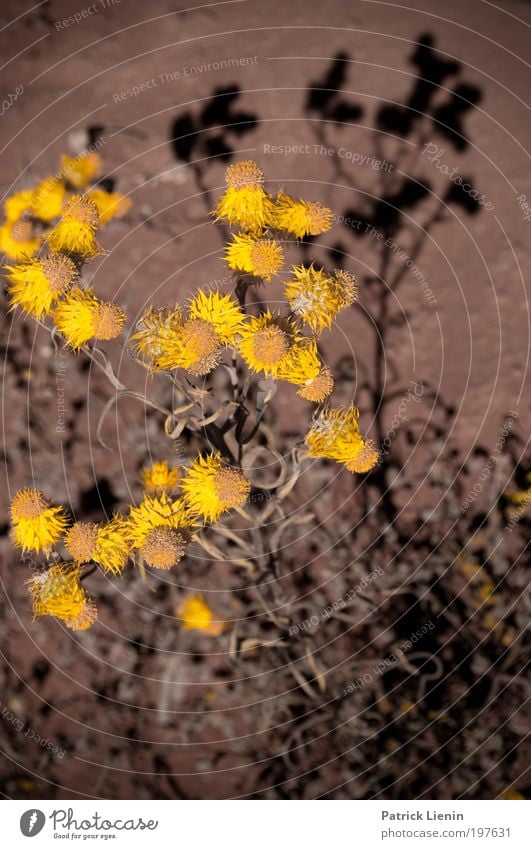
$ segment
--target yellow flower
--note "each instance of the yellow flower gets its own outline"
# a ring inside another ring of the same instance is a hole
[[[85,563],[91,561],[100,564],[105,571],[116,575],[121,573],[126,566],[131,548],[126,535],[127,528],[126,521],[117,515],[109,522],[102,524],[76,522],[70,529],[65,537],[65,544],[68,551],[76,563]]]
[[[102,251],[95,237],[96,228],[99,222],[99,214],[96,205],[82,196],[76,195],[71,197],[64,209],[63,216],[47,238],[51,252],[62,252],[75,254],[85,259],[95,256]]]
[[[101,226],[114,218],[120,218],[131,208],[131,200],[127,197],[119,193],[108,192],[100,188],[95,188],[88,191],[87,196],[97,207],[99,215],[99,222]]]
[[[288,352],[279,365],[275,376],[280,379],[288,381],[295,384],[302,384],[318,376],[321,366],[317,350],[317,345],[314,340],[302,339],[291,346]]]
[[[75,620],[84,612],[88,601],[86,593],[80,583],[80,568],[70,563],[52,565],[47,571],[35,575],[29,582],[29,591],[33,598],[33,612],[35,617],[46,615],[51,615],[66,621]]]
[[[61,215],[66,193],[66,190],[62,182],[56,178],[48,178],[37,185],[33,192],[31,200],[31,211],[34,216],[44,222],[49,222]]]
[[[259,165],[253,161],[242,161],[231,165],[226,170],[226,182],[228,187],[220,199],[213,213],[216,220],[223,219],[232,224],[238,225],[244,232],[258,233],[263,229],[271,216],[273,209],[273,202],[263,188],[264,175]]]
[[[228,266],[234,270],[249,273],[268,281],[282,268],[284,261],[284,252],[282,246],[273,239],[256,239],[249,235],[243,234],[233,235],[233,242],[227,245],[225,257]]]
[[[359,410],[353,405],[345,409],[335,409],[325,408],[314,420],[306,437],[306,443],[308,447],[310,456],[328,458],[344,464],[350,472],[365,473],[374,467],[378,460],[379,454],[372,441],[364,438],[360,433],[358,424]]]
[[[192,514],[203,516],[208,521],[216,521],[222,513],[230,509],[244,504],[250,491],[250,484],[240,471],[224,466],[219,453],[214,453],[204,457],[198,456],[188,468],[181,482],[181,486],[184,500]]]
[[[14,194],[7,198],[4,203],[4,210],[7,223],[12,224],[16,223],[24,214],[29,211],[31,207],[33,190],[31,189],[25,189]]]
[[[232,343],[241,329],[245,316],[237,302],[228,294],[223,296],[217,291],[206,292],[199,290],[190,303],[189,310],[189,317],[193,319],[200,319],[209,323],[223,343],[228,344]]]
[[[95,178],[100,175],[102,166],[102,160],[99,154],[95,152],[89,152],[75,157],[61,156],[60,174],[74,189],[83,189]]]
[[[80,613],[75,616],[65,620],[65,625],[72,630],[86,630],[92,626],[98,617],[98,611],[96,605],[92,599],[88,598],[87,599],[84,606]]]
[[[199,630],[214,636],[219,636],[225,628],[226,623],[222,620],[214,619],[215,614],[205,602],[201,594],[188,596],[177,609],[177,614],[182,620],[182,626],[183,630]]]
[[[241,355],[250,369],[256,372],[263,371],[266,375],[276,377],[292,345],[297,343],[300,339],[292,323],[287,319],[285,319],[268,311],[258,317],[250,316],[243,326],[238,346]]]
[[[157,309],[149,308],[144,314],[137,325],[137,332],[131,337],[131,341],[144,365],[155,371],[161,368],[157,363],[167,341],[180,333],[184,320],[183,316],[178,306],[173,309]]]
[[[191,529],[194,523],[183,500],[172,500],[163,493],[159,496],[153,497],[146,494],[138,507],[131,507],[127,525],[127,535],[132,547],[140,552],[141,557],[153,568],[169,569],[180,561],[191,538]]]
[[[315,332],[319,332],[325,328],[329,328],[337,315],[341,310],[355,301],[357,296],[356,279],[347,272],[340,270],[335,271],[333,276],[327,275],[323,269],[317,269],[312,265],[307,268],[303,266],[293,267],[294,279],[289,280],[285,285],[285,294],[292,311],[298,316]]]
[[[211,324],[201,319],[187,319],[176,334],[168,338],[161,347],[161,352],[156,360],[157,367],[169,370],[180,368],[187,369],[193,376],[201,376],[210,372],[219,362],[221,351],[221,340]]]
[[[163,461],[156,462],[149,466],[145,466],[142,470],[142,484],[145,492],[150,493],[160,494],[164,493],[169,495],[177,488],[180,477],[179,469],[171,468],[166,460]]]
[[[78,275],[75,264],[68,257],[61,254],[53,254],[41,259],[31,259],[14,266],[5,266],[8,279],[12,282],[8,286],[8,293],[10,297],[12,306],[19,306],[29,314],[39,319],[48,314],[58,299],[71,285]]]
[[[37,552],[48,549],[63,535],[68,523],[68,516],[62,507],[52,507],[40,490],[27,488],[18,491],[12,500],[10,509],[12,525],[11,537],[15,545],[21,548],[23,552],[30,550]]]
[[[298,394],[306,400],[315,403],[321,403],[332,393],[334,386],[334,380],[331,372],[328,367],[322,367],[318,374],[313,378],[305,381],[303,385],[298,388]]]
[[[329,231],[332,225],[333,215],[331,210],[317,202],[293,199],[283,191],[279,191],[269,223],[272,228],[283,230],[300,239],[306,236],[316,236]]]
[[[0,226],[0,251],[6,254],[10,259],[17,260],[29,258],[35,255],[38,251],[41,243],[41,239],[35,236],[33,225],[30,220],[21,220],[14,223],[8,223]]]
[[[53,311],[54,322],[66,341],[75,351],[92,338],[100,340],[110,340],[119,335],[125,322],[125,314],[122,309],[115,304],[101,301],[95,296],[92,289],[84,290],[76,287],[66,294],[58,303]]]

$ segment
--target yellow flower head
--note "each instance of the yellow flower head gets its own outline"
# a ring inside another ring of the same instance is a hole
[[[118,336],[122,330],[125,322],[125,314],[121,308],[115,304],[101,301],[95,296],[92,289],[83,290],[77,287],[66,294],[57,304],[53,311],[53,317],[57,328],[64,337],[69,346],[77,350],[88,341],[93,338],[100,340],[109,340]]]
[[[146,366],[154,371],[162,369],[157,361],[168,341],[180,334],[184,321],[183,315],[177,305],[174,309],[157,309],[149,308],[144,314],[137,325],[137,332],[130,337],[137,354]]]
[[[180,561],[191,536],[190,530],[194,523],[183,500],[173,500],[164,494],[153,497],[146,494],[138,507],[131,507],[127,525],[127,535],[132,548],[139,551],[142,558],[153,568],[169,569]]]
[[[48,549],[63,535],[68,523],[68,516],[62,507],[55,507],[51,506],[41,491],[34,489],[23,489],[16,493],[11,503],[12,541],[24,552],[30,550],[37,552]]]
[[[232,343],[240,331],[245,317],[238,303],[228,294],[223,296],[217,291],[206,292],[199,290],[191,301],[189,307],[189,318],[206,321],[211,325],[219,338],[225,344]]]
[[[178,485],[180,478],[180,473],[178,469],[169,467],[168,461],[155,462],[150,466],[145,466],[142,470],[142,483],[144,491],[150,494],[160,494],[164,493],[168,495],[175,491]]]
[[[33,190],[31,189],[26,189],[13,194],[4,201],[4,210],[6,218],[6,222],[10,224],[16,223],[26,212],[29,212],[31,207]]]
[[[244,504],[250,491],[250,484],[240,471],[228,467],[223,464],[219,452],[203,457],[199,456],[188,468],[182,480],[181,485],[184,500],[192,514],[203,516],[205,520],[213,522],[217,520],[223,512]]]
[[[96,228],[99,222],[99,214],[96,205],[91,201],[79,195],[71,196],[64,209],[62,218],[50,234],[48,238],[49,249],[53,252],[62,252],[75,254],[85,259],[92,257],[102,252],[95,236]]]
[[[233,235],[233,241],[227,245],[225,256],[228,266],[234,270],[249,273],[268,281],[282,268],[284,261],[284,251],[279,242],[271,239],[255,238],[246,234]]]
[[[226,178],[227,188],[218,203],[213,213],[217,220],[222,219],[239,226],[241,230],[252,233],[257,233],[264,229],[273,211],[273,202],[263,188],[264,175],[259,165],[253,161],[242,161],[231,165],[226,170]]]
[[[159,368],[171,370],[181,368],[188,370],[193,376],[201,376],[210,372],[219,362],[221,351],[221,340],[210,322],[199,319],[187,319],[176,334],[165,341],[160,354],[157,358],[156,363]]]
[[[26,259],[35,255],[38,251],[42,240],[34,235],[34,227],[30,220],[22,219],[14,223],[6,223],[0,227],[0,252],[2,252],[11,259],[16,260]]]
[[[215,614],[207,605],[202,595],[198,594],[188,596],[177,609],[177,615],[181,618],[182,622],[181,627],[185,630],[199,630],[214,636],[219,636],[225,628],[226,624],[223,620],[215,619]]]
[[[315,269],[313,264],[309,267],[299,266],[293,268],[294,278],[285,283],[285,294],[292,311],[298,316],[316,333],[330,327],[337,314],[345,307],[351,305],[357,297],[356,279],[346,271],[336,271],[333,276],[328,275],[323,269]]]
[[[84,606],[80,613],[75,616],[65,620],[65,625],[72,630],[86,630],[92,626],[98,617],[98,611],[96,605],[92,599],[88,598],[87,599]]]
[[[51,615],[64,620],[74,619],[80,615],[84,609],[87,602],[86,593],[79,581],[81,569],[73,564],[66,563],[51,566],[47,571],[35,575],[29,582],[29,590],[33,598],[33,612],[35,617],[46,615]]]
[[[87,196],[97,207],[99,215],[99,222],[101,226],[114,218],[121,218],[131,208],[131,200],[127,197],[119,193],[108,192],[100,188],[95,188],[88,191]]]
[[[359,412],[356,406],[352,405],[345,409],[340,408],[336,409],[325,408],[314,420],[306,437],[306,443],[308,447],[310,456],[328,458],[344,464],[350,472],[365,473],[376,465],[379,455],[373,442],[365,438],[360,434],[358,422]]]
[[[34,216],[44,222],[49,222],[61,215],[66,194],[66,190],[62,182],[56,178],[48,178],[37,185],[33,191],[31,201],[31,211]]]
[[[299,387],[298,394],[306,400],[315,403],[321,403],[332,393],[334,386],[334,380],[331,372],[328,367],[322,367],[318,374],[313,378],[305,381],[303,385]]]
[[[75,157],[61,156],[60,173],[63,179],[76,189],[83,189],[92,181],[101,174],[102,160],[99,154],[95,152],[89,152]]]
[[[66,548],[76,563],[85,563],[91,561],[100,564],[105,571],[116,575],[121,573],[126,566],[131,548],[127,536],[127,526],[125,520],[116,515],[110,522],[101,524],[76,522],[70,529],[65,537]]]
[[[12,306],[19,306],[30,315],[40,318],[48,314],[61,295],[70,287],[78,275],[75,264],[67,256],[60,254],[52,254],[42,259],[31,259],[13,266],[5,266],[10,283],[8,290]]]
[[[297,343],[300,339],[292,323],[287,319],[285,319],[268,311],[258,317],[250,316],[244,324],[238,346],[241,355],[251,370],[256,372],[263,371],[266,375],[276,377],[293,344]]]
[[[329,231],[332,225],[333,215],[331,210],[317,202],[294,199],[281,190],[276,198],[270,222],[271,227],[286,231],[298,239],[308,236],[316,236]]]

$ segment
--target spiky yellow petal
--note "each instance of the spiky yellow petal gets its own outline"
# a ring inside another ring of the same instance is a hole
[[[358,422],[359,410],[353,405],[347,408],[325,408],[314,420],[306,437],[306,443],[308,447],[310,456],[333,459],[345,465],[348,470],[352,472],[362,473],[368,471],[375,466],[378,461],[379,455],[374,443],[361,435]]]
[[[275,376],[280,379],[288,381],[295,384],[302,384],[312,380],[317,377],[321,368],[320,360],[318,354],[316,341],[307,339],[301,339],[292,345],[287,354],[280,363]]]
[[[54,507],[50,505],[41,490],[28,488],[18,491],[12,500],[10,509],[12,525],[11,535],[14,543],[24,552],[30,550],[37,552],[49,549],[63,535],[68,523],[68,516],[62,507]]]
[[[58,302],[53,311],[53,318],[58,329],[68,343],[75,351],[92,338],[103,340],[112,339],[119,335],[125,322],[125,313],[116,304],[100,301],[94,294],[92,289],[84,290],[76,287],[69,292]]]
[[[181,482],[183,498],[191,513],[203,517],[208,521],[215,521],[227,510],[244,504],[250,491],[250,484],[240,471],[228,467],[223,464],[219,452],[210,455],[196,458],[188,468]]]
[[[328,367],[323,367],[315,377],[305,382],[298,390],[298,394],[306,400],[315,403],[321,403],[332,393],[334,386],[334,381],[332,373]]]
[[[184,318],[178,306],[173,309],[157,309],[149,308],[144,314],[137,325],[137,331],[131,338],[135,351],[142,361],[144,365],[154,371],[161,369],[158,360],[169,341],[180,335],[184,322]]]
[[[92,626],[98,617],[98,610],[96,604],[92,599],[88,598],[85,603],[80,613],[73,617],[65,620],[65,625],[71,630],[86,630]]]
[[[298,342],[300,338],[292,322],[268,311],[258,317],[252,316],[248,317],[242,329],[238,347],[241,355],[250,369],[256,372],[262,371],[267,375],[276,377],[292,345]]]
[[[180,473],[178,469],[170,467],[167,460],[156,462],[149,466],[145,466],[142,470],[142,483],[144,491],[150,494],[160,494],[165,493],[169,495],[177,488],[180,478]]]
[[[249,273],[268,281],[282,268],[284,261],[284,252],[280,243],[272,239],[255,238],[246,234],[238,234],[233,236],[233,241],[226,246],[225,258],[229,267],[234,270]]]
[[[228,294],[223,296],[217,291],[206,292],[199,290],[191,301],[189,307],[189,317],[193,319],[200,319],[211,324],[217,335],[224,344],[229,344],[233,342],[240,331],[245,317],[238,303]]]
[[[65,544],[68,551],[76,563],[83,563],[91,561],[100,564],[105,571],[114,574],[120,574],[126,566],[131,548],[127,536],[127,524],[121,517],[117,516],[106,523],[102,524],[76,522],[69,530],[65,537]]]
[[[326,232],[331,229],[333,218],[332,211],[318,202],[302,200],[295,200],[283,191],[279,191],[275,201],[269,224],[273,228],[283,230],[300,239],[306,236],[316,236]]]
[[[181,619],[181,627],[185,630],[199,630],[214,636],[219,636],[226,627],[226,623],[222,620],[216,619],[214,613],[206,603],[203,596],[199,594],[188,596],[177,609],[177,614]]]
[[[298,316],[316,333],[330,327],[333,321],[340,311],[354,302],[357,296],[356,279],[346,271],[335,271],[333,276],[328,274],[322,269],[316,269],[313,264],[309,267],[299,266],[293,268],[294,277],[285,283],[285,294],[292,311]]]
[[[14,266],[5,266],[10,284],[8,288],[8,292],[12,306],[19,306],[29,314],[39,319],[48,314],[58,299],[72,284],[78,273],[75,265],[68,257],[61,254],[53,254],[40,260],[35,259],[20,263]]]

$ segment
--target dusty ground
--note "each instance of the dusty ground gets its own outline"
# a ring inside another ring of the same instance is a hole
[[[339,216],[333,231],[303,249],[303,257],[344,266],[360,277],[360,304],[342,316],[322,350],[339,377],[334,402],[358,401],[365,430],[382,443],[412,382],[423,387],[421,404],[409,403],[408,424],[396,429],[381,477],[361,482],[325,466],[304,477],[299,489],[301,502],[318,492],[318,533],[290,537],[282,549],[277,575],[262,579],[271,599],[294,625],[342,596],[376,565],[386,570],[346,620],[325,617],[311,636],[317,673],[302,648],[229,657],[229,640],[181,634],[173,612],[185,588],[203,590],[226,618],[243,621],[241,636],[266,635],[270,625],[253,596],[254,582],[230,563],[210,563],[196,550],[176,575],[132,575],[117,584],[97,577],[91,586],[100,603],[100,622],[87,634],[71,635],[49,620],[32,622],[24,584],[30,565],[18,562],[6,537],[9,496],[21,486],[34,484],[91,521],[139,496],[138,469],[149,456],[172,458],[158,416],[129,400],[120,402],[102,429],[108,451],[94,437],[99,415],[113,390],[83,359],[55,352],[46,333],[2,310],[4,479],[2,498],[2,709],[2,793],[8,797],[106,798],[363,797],[494,798],[511,786],[528,795],[526,769],[522,634],[527,620],[524,570],[528,528],[525,518],[508,534],[499,492],[523,482],[529,455],[529,308],[527,293],[530,180],[526,149],[528,80],[523,59],[528,45],[529,4],[445,3],[425,0],[414,10],[378,2],[227,2],[190,8],[189,3],[98,2],[92,6],[52,1],[37,6],[5,0],[0,11],[4,99],[23,85],[23,92],[3,115],[2,195],[54,172],[61,152],[76,153],[98,138],[107,176],[134,202],[130,212],[101,235],[107,254],[89,267],[98,292],[123,304],[129,318],[124,338],[106,347],[122,383],[168,402],[168,389],[141,374],[126,352],[125,340],[146,305],[173,302],[201,285],[231,286],[221,258],[223,239],[206,214],[222,188],[226,160],[253,157],[261,162],[272,186],[323,201]],[[309,408],[282,388],[271,419],[283,449],[305,426]],[[420,627],[432,619],[437,625],[404,667],[379,677],[370,670]],[[497,467],[467,517],[460,517],[459,504],[494,453]],[[57,375],[66,373],[67,433],[58,432]],[[344,698],[344,687],[364,673],[371,685]],[[61,757],[32,739],[36,733],[61,749]],[[452,169],[470,186],[468,194],[449,180]],[[512,417],[503,449],[496,448],[507,417]],[[488,580],[496,588],[493,602],[480,595]],[[481,581],[470,578],[470,562],[482,571]],[[273,303],[281,289],[272,285],[267,297]]]

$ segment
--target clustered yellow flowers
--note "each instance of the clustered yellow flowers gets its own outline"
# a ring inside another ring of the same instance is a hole
[[[323,409],[315,418],[306,437],[306,443],[308,447],[310,456],[330,458],[344,464],[350,472],[365,473],[374,467],[378,460],[379,454],[373,442],[365,438],[360,434],[358,424],[359,410],[353,405],[345,409]]]
[[[8,198],[4,204],[6,222],[0,229],[0,250],[17,263],[4,266],[8,282],[7,291],[12,308],[18,307],[34,319],[41,320],[50,317],[68,345],[76,350],[92,339],[109,340],[119,335],[125,322],[125,315],[118,305],[100,301],[91,289],[84,289],[80,284],[80,272],[83,264],[103,252],[96,238],[97,229],[111,219],[124,213],[131,204],[126,197],[89,185],[101,172],[101,159],[97,153],[91,152],[78,157],[62,157],[59,176],[45,179],[32,189],[22,191]],[[13,238],[23,232],[26,238],[12,247]],[[85,194],[77,194],[74,190],[86,190]]]
[[[102,169],[102,158],[96,151],[90,151],[74,157],[62,156],[57,174],[47,178],[32,187],[23,189],[8,197],[4,202],[5,221],[0,225],[0,250],[11,260],[27,260],[36,255],[42,244],[48,238],[50,225],[63,215],[74,195],[84,191],[96,208],[96,223],[104,224],[113,218],[122,216],[130,208],[130,200],[121,194],[107,191],[97,185],[91,185],[100,176]]]
[[[30,582],[34,616],[50,615],[64,620],[68,627],[77,630],[87,629],[97,618],[96,604],[88,598],[80,583],[82,567],[87,564],[98,564],[104,573],[114,576],[122,575],[128,563],[136,560],[156,569],[167,570],[177,565],[197,533],[202,527],[219,520],[223,513],[243,505],[250,491],[250,485],[241,472],[224,464],[219,452],[198,457],[187,467],[173,468],[164,460],[143,468],[141,477],[144,488],[143,498],[138,505],[131,505],[126,516],[118,514],[103,523],[71,522],[67,512],[61,506],[52,506],[41,491],[27,488],[16,493],[11,502],[12,540],[23,552],[43,552],[50,559],[53,547],[62,542],[69,558],[68,562],[53,562],[48,569],[36,575]],[[194,612],[186,614],[184,627],[204,627],[187,624],[193,621],[205,622],[207,607],[201,608],[196,597]],[[211,627],[210,619],[204,629],[214,634],[219,623]]]

